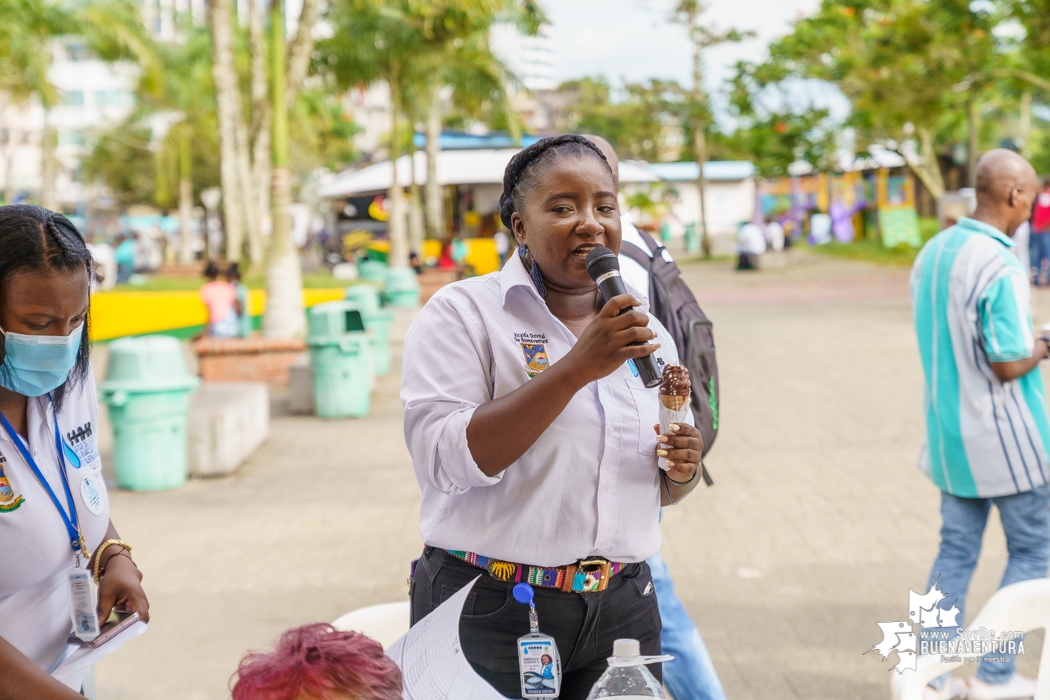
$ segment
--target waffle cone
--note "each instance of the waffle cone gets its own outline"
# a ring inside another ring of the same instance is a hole
[[[660,395],[660,399],[664,407],[675,411],[680,410],[688,403],[689,397],[688,395]]]

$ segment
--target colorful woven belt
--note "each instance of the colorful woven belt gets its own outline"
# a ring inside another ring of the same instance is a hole
[[[604,591],[612,577],[619,573],[627,565],[600,558],[582,560],[576,563],[558,567],[538,567],[501,561],[469,552],[448,550],[449,554],[467,563],[487,571],[494,579],[504,582],[525,582],[537,587],[555,589],[565,592],[587,593]]]

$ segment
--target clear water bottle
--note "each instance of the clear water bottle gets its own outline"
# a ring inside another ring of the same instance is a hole
[[[609,667],[594,686],[588,696],[588,700],[595,700],[601,698],[622,698],[626,700],[642,700],[650,698],[667,698],[660,684],[646,668],[646,664],[672,660],[672,656],[641,656],[639,641],[631,639],[622,639],[614,641],[613,656],[609,660]]]

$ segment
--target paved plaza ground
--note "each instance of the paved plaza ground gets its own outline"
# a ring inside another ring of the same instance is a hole
[[[923,589],[937,546],[939,492],[914,468],[922,436],[922,380],[908,301],[907,270],[828,259],[799,252],[772,260],[758,273],[735,273],[728,261],[685,265],[683,271],[715,325],[722,386],[721,433],[707,462],[716,482],[664,514],[664,552],[681,596],[700,627],[731,700],[882,700],[888,697],[889,663],[864,652],[882,638],[876,622],[906,619],[909,588]],[[278,400],[269,440],[234,477],[197,481],[171,493],[111,492],[113,519],[144,572],[153,620],[148,634],[98,665],[98,697],[103,700],[179,699],[212,700],[228,697],[228,682],[245,650],[266,647],[284,629],[308,622],[331,620],[356,607],[406,599],[408,563],[422,548],[417,529],[419,494],[402,435],[398,387],[401,320],[392,374],[379,381],[368,419],[330,422],[281,414]],[[969,619],[994,590],[1005,563],[1005,544],[997,520],[989,528],[968,611]],[[1035,635],[1020,668],[1034,675],[1041,643]],[[1050,316],[1050,293],[1036,295],[1036,318],[1040,324]]]

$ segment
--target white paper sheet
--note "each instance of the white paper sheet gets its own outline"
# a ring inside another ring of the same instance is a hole
[[[58,667],[51,672],[51,676],[75,690],[79,691],[84,669],[96,663],[102,658],[118,649],[131,639],[140,635],[148,630],[148,625],[142,621],[138,621],[118,634],[110,640],[97,648],[88,647],[77,645],[71,645],[72,650]]]
[[[403,700],[507,700],[473,670],[462,651],[459,634],[459,621],[465,601],[477,578],[418,623],[388,649],[386,653],[401,669],[404,683]]]

